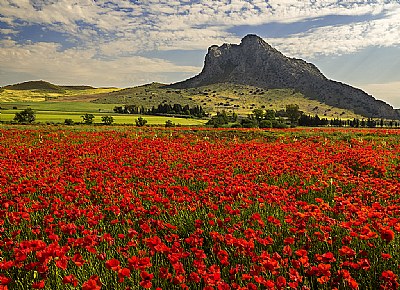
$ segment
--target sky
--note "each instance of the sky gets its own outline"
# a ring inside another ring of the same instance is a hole
[[[301,58],[316,65],[326,77],[357,87],[395,107],[400,109],[400,0],[253,0],[247,1],[233,0],[35,0],[0,0],[0,86],[31,80],[43,80],[62,85],[90,85],[98,87],[129,87],[154,82],[171,83],[189,78],[201,72],[208,46],[226,43],[238,43],[247,34],[256,34],[287,56]]]

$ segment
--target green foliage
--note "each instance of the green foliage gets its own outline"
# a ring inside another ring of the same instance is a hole
[[[93,121],[95,117],[93,114],[86,113],[86,114],[81,116],[83,121],[83,123],[88,125],[93,124]]]
[[[143,119],[145,118],[140,117],[139,118],[135,120],[136,126],[141,127],[146,125],[147,121],[148,120]]]
[[[171,120],[167,120],[165,123],[165,127],[175,127],[175,125]]]
[[[282,118],[276,119],[276,115],[275,111],[270,109],[265,111],[261,109],[254,109],[253,114],[249,114],[248,117],[241,120],[241,126],[245,128],[284,128],[288,127],[284,123],[284,119]]]
[[[275,110],[268,109],[270,110],[266,110],[264,114],[264,119],[267,120],[275,120],[276,116]]]
[[[253,112],[254,118],[258,121],[256,122],[260,122],[263,119],[264,115],[264,110],[260,109],[254,109]]]
[[[223,126],[228,124],[231,122],[236,122],[237,120],[237,114],[233,113],[230,115],[229,116],[225,110],[220,111],[222,112],[217,112],[217,115],[212,117],[206,124],[207,125],[215,127],[213,128],[223,127]]]
[[[239,123],[233,123],[231,126],[231,128],[242,128],[241,124]]]
[[[69,119],[65,119],[64,124],[67,125],[73,125],[74,123],[74,121],[73,120],[68,118]]]
[[[296,104],[289,104],[287,105],[286,106],[286,111],[285,109],[287,116],[288,117],[292,125],[297,125],[298,121],[302,114],[302,113],[300,110],[298,105]]]
[[[250,118],[246,118],[241,120],[241,126],[244,128],[254,128],[258,127],[258,124],[256,119]]]
[[[102,121],[102,123],[106,125],[110,125],[114,122],[114,118],[111,116],[106,115],[108,116],[103,116],[101,117]]]
[[[259,128],[272,128],[272,121],[270,120],[261,120],[259,123]]]
[[[18,122],[19,123],[30,123],[34,122],[36,118],[35,113],[31,108],[29,108],[19,112],[15,113],[14,121]]]

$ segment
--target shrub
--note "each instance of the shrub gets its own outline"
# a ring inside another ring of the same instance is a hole
[[[140,117],[139,118],[135,120],[136,126],[141,127],[146,125],[147,124],[147,120],[143,119],[145,118]]]
[[[241,126],[244,128],[254,128],[258,127],[257,121],[256,120],[248,119],[250,118],[246,118],[241,120]]]
[[[29,108],[19,112],[18,111],[15,115],[14,120],[15,121],[19,123],[30,123],[34,122],[36,118],[35,113],[31,108]]]
[[[231,128],[241,128],[242,127],[240,123],[233,123],[231,126]]]
[[[102,123],[106,125],[110,125],[114,122],[114,118],[111,116],[102,116]]]
[[[75,122],[71,119],[65,119],[64,122],[65,125],[73,125],[74,123]]]
[[[260,120],[259,127],[262,128],[271,128],[272,126],[272,121],[270,120],[262,120],[261,122]]]
[[[175,127],[175,125],[171,120],[167,120],[165,123],[165,127]]]
[[[86,113],[85,115],[81,116],[83,120],[83,123],[86,124],[93,124],[93,119],[96,117],[92,114],[90,114]]]

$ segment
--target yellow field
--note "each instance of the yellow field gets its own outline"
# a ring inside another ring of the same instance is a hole
[[[14,90],[4,89],[4,91],[0,92],[0,103],[17,102],[39,102],[51,100],[55,100],[61,97],[72,97],[82,95],[94,95],[98,94],[107,93],[120,90],[116,88],[93,88],[95,89],[75,90],[67,90],[63,93],[55,92],[48,92],[37,90],[38,91],[32,90]]]

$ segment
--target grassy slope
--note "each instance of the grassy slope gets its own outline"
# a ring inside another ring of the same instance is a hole
[[[62,91],[58,92],[53,91],[33,90],[18,90],[4,89],[0,94],[0,103],[15,102],[39,102],[55,100],[62,97],[63,97],[66,101],[68,97],[72,97],[82,95],[94,95],[107,93],[115,91],[120,89],[112,88],[93,88],[89,89],[66,89]]]
[[[208,112],[214,113],[221,110],[234,111],[242,116],[251,113],[253,109],[259,108],[279,110],[284,109],[287,104],[298,104],[301,110],[308,114],[314,115],[317,114],[321,117],[326,117],[330,118],[339,117],[343,119],[356,117],[360,118],[361,116],[355,114],[351,111],[333,107],[314,100],[307,99],[301,94],[289,89],[274,89],[266,90],[250,86],[227,84],[216,84],[197,88],[187,89],[171,89],[163,86],[160,84],[155,83],[146,85],[122,90],[106,94],[101,94],[95,103],[132,104],[148,108],[163,103],[179,103],[183,105],[201,105]]]

